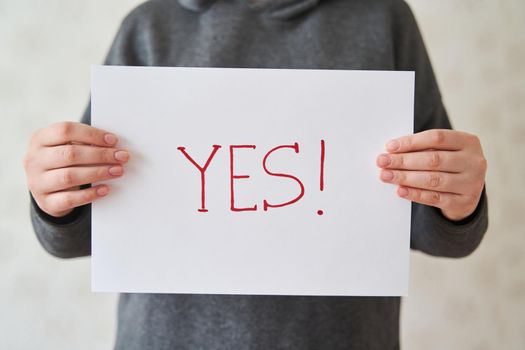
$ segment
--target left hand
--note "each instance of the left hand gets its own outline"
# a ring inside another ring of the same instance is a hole
[[[377,159],[377,165],[381,168],[380,179],[384,182],[398,185],[397,193],[400,197],[423,204],[439,208],[447,219],[455,221],[461,220],[473,213],[477,206],[484,186],[487,166],[478,137],[462,132],[450,130],[433,129],[395,139],[388,142],[386,146],[387,153],[379,155]]]

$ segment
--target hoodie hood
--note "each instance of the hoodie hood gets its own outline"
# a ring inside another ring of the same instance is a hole
[[[309,10],[318,4],[320,0],[237,0],[245,3],[248,6],[254,10],[265,14],[272,18],[286,20],[301,14]],[[223,0],[178,0],[181,6],[189,10],[199,12],[204,11],[217,1],[225,1]]]

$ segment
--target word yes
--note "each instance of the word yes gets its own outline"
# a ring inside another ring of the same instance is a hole
[[[263,210],[267,212],[269,208],[275,208],[284,207],[296,203],[304,196],[305,190],[304,186],[301,180],[294,175],[274,172],[267,168],[267,160],[274,152],[285,149],[290,149],[299,154],[299,144],[295,143],[292,145],[283,145],[277,146],[268,151],[263,158],[262,163],[263,170],[269,175],[279,177],[288,178],[296,182],[299,186],[299,194],[295,197],[286,202],[275,204],[271,204],[265,198],[263,201]],[[256,149],[256,145],[229,145],[229,151],[230,183],[230,210],[234,212],[253,211],[257,210],[257,203],[252,207],[246,207],[240,208],[235,206],[235,192],[234,188],[235,180],[246,179],[251,176],[245,175],[235,174],[234,167],[235,150],[240,149]],[[199,165],[186,150],[186,147],[176,147],[185,157],[200,173],[201,187],[201,207],[197,210],[200,212],[208,212],[206,205],[206,171],[216,154],[222,146],[220,145],[213,145],[212,150],[204,165]],[[320,190],[324,191],[324,170],[325,148],[325,141],[321,139],[320,174]],[[319,209],[318,214],[322,215],[323,211]]]

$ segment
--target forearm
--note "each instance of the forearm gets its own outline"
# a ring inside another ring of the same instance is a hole
[[[57,257],[64,258],[72,258],[76,257],[87,256],[91,254],[91,207],[88,205],[76,208],[69,214],[62,218],[54,218],[49,216],[40,209],[31,196],[30,211],[31,219],[33,227],[38,239],[45,250],[49,253]]]
[[[481,241],[488,227],[488,203],[486,194],[484,190],[477,208],[469,217],[464,220],[457,222],[449,220],[443,216],[439,209],[432,207],[413,203],[412,210],[411,248],[436,256],[451,257],[457,258],[466,256],[472,253],[477,247]]]

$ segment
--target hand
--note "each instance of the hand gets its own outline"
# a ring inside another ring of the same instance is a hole
[[[59,217],[67,215],[76,207],[86,204],[105,196],[109,193],[109,186],[103,184],[85,189],[80,189],[80,185],[117,178],[123,175],[123,168],[122,164],[128,162],[129,154],[126,150],[115,148],[118,140],[114,134],[80,123],[61,122],[42,129],[33,134],[23,163],[26,173],[28,186],[37,204],[43,211],[52,216]]]
[[[487,167],[487,162],[483,155],[482,148],[479,140],[476,136],[459,131],[434,129],[398,138],[387,143],[386,148],[388,153],[377,156],[377,165],[381,168],[380,179],[384,182],[399,185],[397,193],[400,197],[423,204],[440,208],[445,217],[454,221],[462,220],[472,214],[477,206],[484,186]]]

